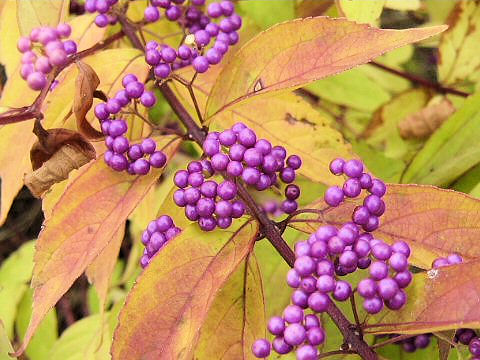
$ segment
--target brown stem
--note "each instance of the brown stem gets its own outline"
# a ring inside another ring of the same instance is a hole
[[[259,222],[261,226],[261,231],[270,242],[289,265],[293,266],[295,258],[294,253],[282,237],[275,223],[271,221],[255,202],[243,185],[238,184],[238,194],[245,202],[250,211],[256,218]],[[375,353],[355,332],[351,324],[332,300],[328,308],[327,312],[342,333],[349,348],[344,350],[351,350],[365,359],[370,360],[379,359]],[[159,87],[166,100],[187,129],[193,140],[202,146],[206,136],[203,130],[193,119],[166,83],[162,83]],[[131,24],[127,21],[123,14],[120,14],[119,20],[126,35],[136,48],[143,50],[143,47]]]
[[[464,97],[470,96],[470,94],[466,92],[452,88],[446,87],[438,83],[432,82],[424,78],[408,73],[398,70],[389,67],[383,64],[373,61],[368,64],[376,67],[393,74],[401,77],[425,87],[433,89],[438,92],[444,94],[452,94]]]
[[[364,339],[363,338],[363,332],[361,324],[359,318],[356,305],[355,298],[355,293],[353,292],[350,297],[350,300],[351,306],[355,321],[357,330],[359,334],[360,338]]]
[[[380,348],[381,347],[403,340],[416,336],[415,334],[403,334],[405,335],[400,335],[389,339],[385,341],[372,345],[372,349]]]
[[[36,118],[37,119],[42,119],[43,115],[41,109],[43,103],[50,90],[51,85],[60,72],[76,61],[106,47],[112,43],[125,35],[123,31],[117,33],[91,47],[76,54],[68,58],[66,63],[63,65],[55,68],[53,72],[49,76],[47,84],[41,91],[37,97],[31,105],[25,107],[12,109],[0,114],[0,125],[2,125],[19,122]]]

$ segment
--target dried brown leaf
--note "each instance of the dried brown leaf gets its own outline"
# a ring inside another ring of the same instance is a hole
[[[429,136],[438,128],[439,128],[448,117],[455,112],[455,108],[447,98],[443,98],[440,102],[428,105],[421,110],[408,116],[398,124],[398,128],[400,135],[404,138],[412,138],[421,139]]]
[[[76,81],[73,109],[76,119],[78,131],[87,138],[92,139],[104,137],[102,133],[98,131],[87,121],[85,116],[92,106],[94,94],[100,82],[99,78],[91,66],[78,60],[76,64],[79,72]]]
[[[38,120],[35,125],[34,132],[39,139],[32,147],[30,154],[32,165],[34,171],[25,175],[24,181],[35,196],[39,197],[55,183],[65,180],[71,171],[79,168],[91,160],[95,158],[95,150],[91,144],[79,133],[65,129],[52,129],[46,130],[42,128]]]

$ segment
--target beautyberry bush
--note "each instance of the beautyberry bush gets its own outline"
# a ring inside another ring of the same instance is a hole
[[[85,358],[104,359],[235,359],[276,358],[306,360],[351,358],[374,359],[480,359],[480,261],[480,183],[477,133],[480,128],[479,59],[477,55],[479,1],[374,1],[352,0],[323,1],[137,0],[10,0],[0,4],[0,167],[1,189],[0,218],[0,357],[37,360]]]

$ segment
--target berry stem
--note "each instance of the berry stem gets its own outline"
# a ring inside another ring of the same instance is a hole
[[[358,333],[359,333],[359,335],[363,340],[363,329],[362,329],[358,314],[355,299],[355,292],[351,292],[353,293],[350,296],[350,301],[352,309],[352,310],[356,324]]]
[[[250,211],[256,218],[259,222],[261,226],[261,231],[287,263],[292,267],[295,260],[295,254],[282,237],[275,223],[271,221],[255,202],[244,186],[238,183],[237,187],[239,195],[246,204]],[[328,308],[327,312],[339,329],[352,352],[360,355],[363,359],[372,360],[378,359],[376,353],[370,348],[368,344],[361,339],[352,328],[352,325],[332,300]],[[202,146],[206,136],[202,128],[193,119],[171,89],[169,88],[167,83],[163,83],[159,87],[164,97],[185,127],[193,140]],[[135,31],[135,28],[129,23],[124,14],[118,14],[119,21],[125,34],[136,48],[143,51],[143,46]]]
[[[405,334],[397,336],[394,337],[379,343],[374,344],[372,345],[372,349],[374,349],[382,347],[390,344],[416,336],[416,334]]]
[[[60,72],[73,63],[80,59],[93,54],[97,51],[103,49],[126,35],[123,31],[120,31],[115,34],[89,48],[69,57],[64,65],[55,68],[49,77],[47,85],[42,90],[32,104],[29,106],[18,108],[14,108],[0,114],[0,125],[4,125],[34,119],[42,119],[43,117],[41,110],[42,105],[50,89],[51,85]]]

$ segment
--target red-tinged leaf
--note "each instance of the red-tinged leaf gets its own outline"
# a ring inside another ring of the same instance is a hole
[[[441,268],[415,274],[412,283],[407,289],[408,300],[406,305],[399,311],[385,311],[376,316],[371,318],[365,330],[370,333],[423,333],[462,328],[480,328],[480,308],[478,304],[480,293],[478,286],[480,282],[480,260],[465,263]]]
[[[424,269],[430,269],[432,261],[438,257],[457,252],[467,260],[480,259],[480,200],[459,192],[437,188],[433,186],[413,185],[399,185],[389,184],[384,200],[386,205],[385,215],[380,218],[380,228],[373,233],[376,237],[391,242],[404,239],[410,246],[412,250],[410,260],[414,265]],[[350,220],[353,209],[361,200],[349,202],[324,212],[324,218],[327,223],[340,224]],[[309,232],[316,230],[322,223],[316,222],[307,223],[294,223],[296,228]],[[321,208],[327,207],[322,198],[310,207]],[[302,217],[313,219],[318,215],[310,215]]]
[[[74,281],[78,278],[108,244],[133,210],[161,174],[161,170],[152,170],[147,176],[132,176],[124,172],[118,173],[109,168],[104,162],[103,158],[99,158],[81,170],[81,174],[68,186],[58,202],[53,208],[51,216],[46,221],[37,241],[32,286],[34,290],[34,300],[32,318],[22,344],[15,354],[19,355],[24,351],[36,328],[47,312],[69,288]],[[179,141],[172,143],[164,150],[169,158],[178,146]],[[159,143],[160,148],[173,137],[163,137],[165,143]]]
[[[126,303],[120,314],[119,323],[114,335],[112,354],[113,359],[147,360],[152,359],[192,359],[192,353],[200,335],[199,330],[205,320],[218,291],[242,262],[252,249],[257,227],[257,223],[240,221],[235,222],[229,230],[206,233],[199,230],[198,224],[192,224],[160,251],[142,274],[127,298]]]
[[[373,28],[365,24],[359,24],[343,19],[333,19],[326,17],[315,17],[290,21],[276,25],[255,37],[242,47],[224,67],[210,95],[207,106],[206,114],[207,118],[225,109],[252,97],[286,89],[296,88],[324,77],[338,73],[367,62],[395,48],[428,38],[445,30],[447,26],[441,26],[400,30],[389,30]]]
[[[105,247],[90,265],[86,268],[86,274],[89,280],[95,287],[100,300],[100,311],[103,312],[104,310],[109,288],[111,277],[115,267],[120,249],[125,233],[125,225],[122,224]]]
[[[193,358],[200,359],[255,359],[251,350],[251,346],[256,339],[265,337],[265,308],[260,271],[255,257],[252,253],[240,267],[231,276],[223,287],[218,293],[210,310],[206,321],[201,330],[201,334]]]

